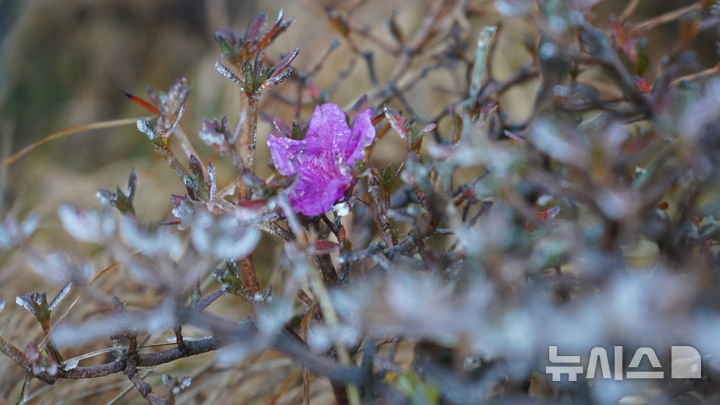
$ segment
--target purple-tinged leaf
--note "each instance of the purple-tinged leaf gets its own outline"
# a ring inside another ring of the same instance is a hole
[[[384,112],[387,119],[391,126],[402,138],[406,138],[409,130],[405,124],[404,120],[401,114],[387,105],[384,105]]]
[[[174,119],[182,114],[182,110],[184,106],[190,90],[186,78],[179,78],[171,87],[165,97],[161,93],[161,112],[169,119]]]
[[[256,52],[261,51],[266,47],[279,35],[283,32],[294,22],[294,18],[291,18],[283,22],[284,16],[284,10],[281,8],[275,21],[264,35],[258,42],[256,46]]]
[[[195,176],[199,176],[204,177],[204,174],[202,164],[198,158],[194,155],[191,155],[189,159],[189,167],[191,171]]]
[[[230,135],[229,125],[226,117],[223,117],[221,121],[215,120],[204,119],[199,134],[200,139],[208,145],[222,152],[227,147],[230,142],[231,134]]]
[[[259,33],[261,29],[267,21],[267,13],[260,13],[250,24],[248,29],[244,37],[244,41],[255,41],[258,37]]]
[[[274,68],[272,76],[276,76],[282,73],[282,71],[286,69],[290,64],[296,58],[300,51],[300,48],[295,48],[294,50],[281,59],[281,61],[276,64]]]
[[[26,348],[24,352],[25,356],[30,362],[34,362],[38,360],[40,357],[40,350],[36,343],[32,343],[34,342],[29,342],[26,347]]]

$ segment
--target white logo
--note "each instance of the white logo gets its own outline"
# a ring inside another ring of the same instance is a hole
[[[588,359],[585,378],[589,379],[602,378],[620,381],[624,379],[663,379],[665,375],[658,357],[653,348],[647,347],[638,348],[634,353],[631,359],[627,370],[623,370],[623,346],[614,346],[613,355],[613,364],[614,368],[611,372],[609,357],[606,349],[602,347],[596,347],[591,349]],[[671,346],[671,369],[670,376],[674,379],[701,379],[701,356],[695,348],[688,346]],[[561,375],[567,375],[567,381],[577,381],[578,376],[584,373],[580,355],[558,355],[558,346],[548,346],[549,362],[555,365],[546,367],[546,373],[552,375],[552,381],[561,381]],[[641,368],[642,364],[649,365],[651,370]]]

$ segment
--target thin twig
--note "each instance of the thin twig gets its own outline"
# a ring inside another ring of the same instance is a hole
[[[631,35],[636,36],[654,28],[660,25],[674,21],[695,10],[702,9],[703,5],[706,1],[702,0],[682,8],[675,10],[669,12],[637,24],[630,29],[629,31]]]

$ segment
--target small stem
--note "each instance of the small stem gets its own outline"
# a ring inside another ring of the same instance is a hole
[[[636,9],[639,4],[640,4],[641,0],[631,0],[620,15],[619,20],[622,22],[627,20],[633,13]]]
[[[331,257],[329,254],[324,254],[322,255],[315,256],[315,260],[320,270],[324,282],[329,285],[336,285],[340,282],[336,271],[333,265]]]
[[[193,310],[199,312],[203,311],[204,309],[224,294],[222,288],[209,294],[205,297],[201,299],[193,306]]]
[[[185,342],[182,332],[182,327],[183,326],[179,325],[175,328],[174,327],[174,332],[178,349],[184,354],[188,354],[189,350]]]
[[[48,340],[46,344],[46,348],[48,352],[51,356],[57,363],[57,364],[61,364],[65,361],[64,360],[62,356],[52,342],[52,341]]]
[[[372,208],[374,209],[378,226],[381,231],[384,243],[389,247],[393,246],[397,244],[397,236],[394,234],[392,220],[388,218],[386,213],[387,201],[382,194],[379,177],[374,171],[368,179],[369,194],[371,195],[373,203]]]
[[[714,66],[704,70],[691,74],[684,76],[679,77],[675,79],[671,82],[671,86],[676,86],[681,84],[681,83],[694,81],[703,79],[720,73],[720,62]]]
[[[629,30],[631,35],[637,36],[662,24],[668,23],[678,19],[687,14],[697,9],[702,9],[704,1],[701,0],[688,6],[671,11],[637,24]]]
[[[138,373],[137,368],[133,363],[127,366],[126,373],[128,378],[133,384],[138,392],[152,405],[166,405],[174,402],[161,397],[153,392],[151,386],[143,380],[142,376]]]
[[[48,339],[50,327],[49,321],[44,321],[46,322],[41,322],[41,326],[43,330],[44,334],[45,347],[50,355],[58,364],[62,364],[64,360],[62,356],[54,345],[51,340]]]
[[[21,389],[21,391],[19,394],[18,399],[16,403],[17,404],[25,403],[28,399],[28,393],[30,388],[31,380],[32,382],[32,377],[31,375],[26,373],[23,382]]]
[[[255,159],[257,135],[257,123],[259,94],[249,94],[248,98],[248,163],[247,167],[253,174],[255,171]]]
[[[29,373],[31,372],[30,364],[22,352],[13,345],[5,340],[4,338],[0,337],[0,352],[1,352],[11,359],[17,364],[21,366]]]

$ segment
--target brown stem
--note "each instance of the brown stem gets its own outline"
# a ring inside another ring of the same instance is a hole
[[[631,35],[636,36],[644,32],[652,29],[662,24],[668,23],[680,18],[686,14],[698,9],[702,9],[703,5],[706,1],[702,0],[688,6],[675,10],[669,12],[658,16],[636,25],[630,30]]]
[[[182,327],[183,326],[179,325],[174,329],[174,333],[176,338],[177,347],[181,352],[186,353],[188,352],[188,349],[182,333]]]
[[[329,254],[324,254],[322,255],[315,256],[315,260],[319,268],[325,283],[331,286],[337,285],[339,282],[339,280],[331,258]]]
[[[199,312],[203,311],[208,306],[224,294],[223,290],[219,289],[209,294],[205,297],[201,299],[193,306],[193,310]]]
[[[373,207],[375,211],[377,221],[386,246],[390,247],[397,244],[397,238],[394,234],[392,220],[388,218],[386,213],[387,201],[382,192],[378,175],[373,171],[371,176],[368,179],[368,184],[369,192],[372,198],[373,203]]]
[[[133,364],[129,364],[126,370],[127,377],[133,384],[138,392],[152,405],[169,405],[175,403],[171,396],[169,400],[161,397],[153,392],[151,386],[143,380],[143,379],[137,371],[137,367]]]
[[[622,21],[626,21],[632,14],[635,10],[639,4],[641,0],[631,0],[620,15],[619,20]]]
[[[255,156],[256,152],[257,130],[258,107],[259,95],[255,94],[248,94],[248,155],[247,159],[248,163],[247,167],[253,174],[255,171]],[[250,196],[245,196],[249,199]]]
[[[62,364],[64,360],[62,356],[54,345],[50,340],[46,344],[46,348],[51,357],[58,363],[56,364]]]
[[[30,364],[23,353],[13,345],[1,337],[0,338],[0,351],[16,363],[25,369],[29,373],[31,372],[31,368]]]
[[[56,377],[45,373],[33,376],[49,384],[54,384],[57,378],[68,379],[78,379],[97,378],[125,371],[130,363],[135,367],[150,367],[168,363],[180,359],[216,350],[231,343],[246,339],[254,328],[252,321],[228,322],[216,316],[195,313],[188,318],[189,323],[199,327],[211,330],[217,335],[228,336],[224,338],[216,336],[190,341],[185,341],[186,350],[184,351],[177,347],[163,351],[150,353],[140,353],[125,359],[119,359],[103,364],[95,366],[82,366],[67,370],[59,369]],[[342,365],[331,359],[312,352],[301,342],[287,334],[283,333],[270,346],[309,368],[312,372],[327,376],[333,380],[342,383],[360,385],[365,378],[363,371],[355,367]],[[21,351],[0,337],[0,351],[32,375],[31,366]]]
[[[671,86],[676,86],[681,84],[681,83],[694,81],[703,79],[720,73],[720,63],[716,64],[716,65],[704,70],[684,76],[679,77],[675,79],[671,82]]]
[[[251,295],[254,295],[260,291],[259,283],[253,261],[249,255],[238,262],[239,274],[242,280],[243,286]]]

